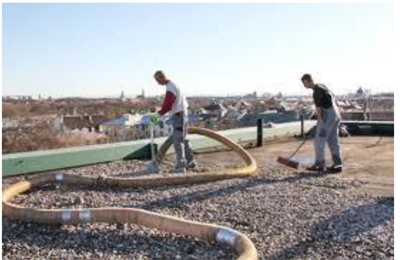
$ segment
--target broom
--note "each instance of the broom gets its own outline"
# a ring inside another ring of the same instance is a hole
[[[309,132],[306,136],[305,138],[295,151],[288,157],[284,157],[280,156],[277,157],[276,162],[292,168],[297,169],[299,168],[299,162],[292,160],[291,160],[297,153],[301,148],[310,138],[313,134],[314,131],[313,131],[316,127],[314,126]]]

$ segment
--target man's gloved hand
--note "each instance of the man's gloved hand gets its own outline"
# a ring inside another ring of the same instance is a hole
[[[150,120],[152,123],[156,123],[161,115],[157,112],[155,113],[150,114]]]

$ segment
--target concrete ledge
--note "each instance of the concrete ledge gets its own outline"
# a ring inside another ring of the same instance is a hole
[[[24,174],[54,170],[119,160],[149,158],[150,154],[149,140],[141,140],[137,141],[123,142],[118,143],[97,145],[42,151],[31,152],[3,155],[2,160],[2,177],[6,177]],[[342,121],[346,126],[351,135],[381,135],[394,136],[394,122],[368,121]],[[263,133],[264,139],[299,134],[300,132],[300,122],[276,124],[273,128],[264,128]],[[244,142],[255,141],[257,136],[257,127],[249,127],[237,129],[221,131],[219,133],[237,142]],[[194,149],[201,149],[221,146],[218,142],[202,136],[193,135],[189,137]],[[315,123],[315,121],[304,121],[305,131],[308,131]],[[164,142],[166,138],[155,138],[155,144],[160,145]],[[169,153],[174,152],[170,148]]]
[[[343,121],[343,124],[347,126],[346,127],[348,131],[351,135],[365,135],[372,136],[376,135],[381,136],[394,136],[394,121]]]
[[[3,155],[2,160],[2,177],[6,177],[37,172],[47,171],[113,161],[127,159],[139,159],[149,157],[150,153],[149,140],[143,140],[117,143],[58,149],[54,150],[38,151]],[[300,134],[300,122],[292,122],[290,123],[278,124],[271,128],[263,128],[263,134],[264,138],[279,137],[279,136]],[[237,142],[243,142],[255,140],[257,136],[256,127],[250,127],[237,129],[221,131],[219,133]],[[215,147],[221,145],[217,141],[201,136],[189,136],[194,150],[199,149]],[[312,121],[306,121],[304,125],[306,131],[316,123]],[[155,144],[160,145],[164,142],[166,138],[155,138]],[[174,150],[170,149],[169,154]]]

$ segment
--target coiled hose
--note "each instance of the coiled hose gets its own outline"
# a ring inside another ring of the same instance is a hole
[[[41,223],[62,224],[73,224],[101,222],[112,223],[122,222],[133,223],[151,228],[155,228],[159,230],[194,237],[211,242],[226,245],[235,250],[239,254],[238,260],[256,260],[258,256],[254,245],[247,236],[237,231],[218,225],[191,221],[134,208],[99,208],[77,209],[48,209],[26,208],[7,202],[12,198],[31,189],[49,183],[61,183],[73,185],[106,185],[122,187],[147,187],[165,185],[174,185],[214,181],[225,179],[251,176],[256,171],[257,165],[253,157],[240,146],[231,140],[211,130],[194,127],[188,129],[189,134],[196,134],[203,135],[218,141],[230,148],[245,160],[246,166],[224,172],[214,172],[194,174],[170,174],[166,176],[159,176],[131,178],[117,178],[81,176],[61,173],[45,173],[33,178],[16,183],[3,190],[2,196],[3,216],[8,218]],[[157,160],[161,163],[173,140],[169,137],[161,147],[157,155]]]

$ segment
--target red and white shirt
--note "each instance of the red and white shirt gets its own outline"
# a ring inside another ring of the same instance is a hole
[[[188,103],[184,94],[182,93],[180,88],[171,81],[169,81],[166,85],[166,95],[163,102],[162,109],[158,112],[162,115],[164,115],[168,113],[172,115],[179,112],[183,112],[187,114]]]

